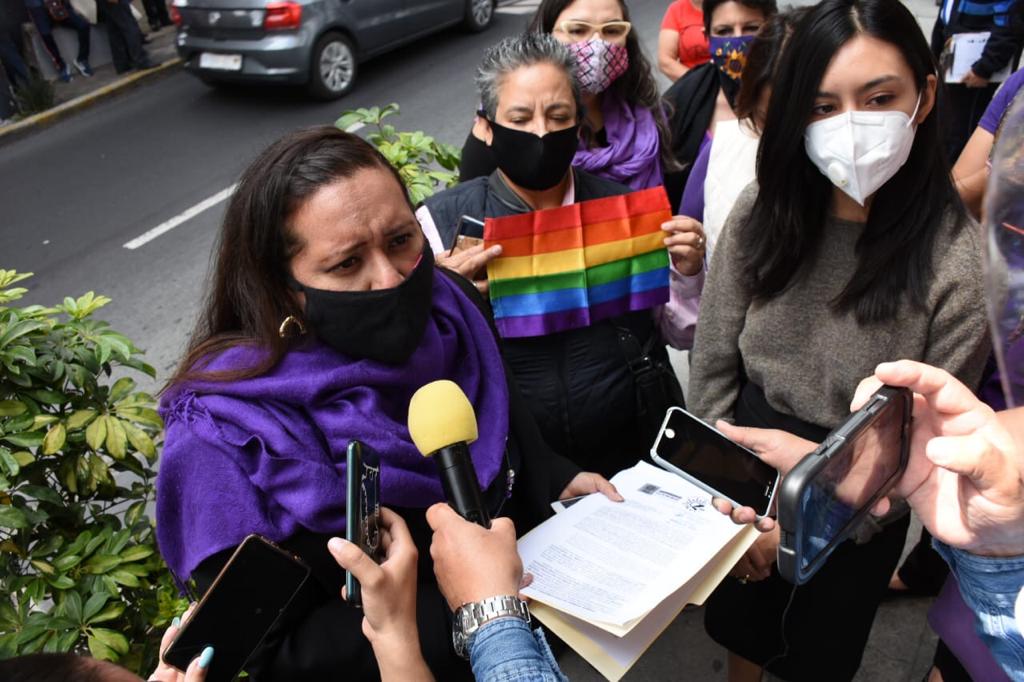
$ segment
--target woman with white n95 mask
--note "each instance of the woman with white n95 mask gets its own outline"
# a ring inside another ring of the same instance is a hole
[[[907,358],[941,366],[969,386],[976,386],[989,350],[984,310],[977,304],[983,294],[980,239],[952,184],[936,117],[937,77],[930,51],[911,12],[895,0],[823,0],[798,21],[780,60],[765,118],[757,165],[757,180],[738,199],[716,245],[703,293],[688,394],[690,409],[704,419],[728,418],[740,425],[786,429],[818,443],[848,415],[848,405],[861,377],[887,358]],[[775,571],[778,533],[764,534],[707,603],[705,626],[713,638],[730,650],[730,681],[759,679],[764,668],[785,680],[851,680],[856,673],[877,608],[903,547],[908,521],[906,515],[887,518],[880,528],[839,545],[822,572],[794,591]]]

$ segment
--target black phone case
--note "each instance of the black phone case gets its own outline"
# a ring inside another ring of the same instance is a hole
[[[186,639],[190,624],[202,617],[203,608],[221,580],[228,575],[236,558],[242,555],[247,543],[258,542],[272,549],[290,561],[305,569],[305,577],[296,587],[291,597],[281,609],[282,613],[308,579],[311,572],[307,564],[293,554],[263,536],[253,534],[248,536],[242,541],[201,599],[189,620],[184,626],[161,657],[164,662],[184,672],[196,654],[194,645],[183,648],[181,642]],[[235,679],[244,667],[245,660],[236,671],[219,671],[216,660],[207,673],[206,682],[224,682]],[[273,623],[258,641],[254,643],[250,653],[258,648],[273,627]]]
[[[804,458],[783,478],[778,494],[778,523],[780,527],[780,544],[778,550],[778,569],[783,578],[795,585],[804,584],[820,569],[835,548],[852,534],[877,502],[888,493],[905,471],[909,455],[910,428],[913,402],[912,393],[906,388],[882,386],[865,405],[829,434],[818,448]],[[856,440],[859,434],[871,425],[888,409],[894,409],[902,400],[904,409],[899,464],[896,471],[871,498],[845,525],[841,531],[806,569],[801,568],[804,562],[802,553],[804,528],[801,506],[806,489],[834,457],[841,456]]]
[[[373,449],[357,440],[352,440],[347,451],[346,539],[365,551],[362,540],[362,480],[365,474],[364,464],[378,469],[378,486],[380,464],[379,457]],[[359,583],[350,571],[346,571],[345,579],[346,591],[346,599],[352,606],[361,607],[361,592]],[[376,498],[379,504],[380,494],[378,488]],[[374,561],[379,561],[379,557],[374,556]]]

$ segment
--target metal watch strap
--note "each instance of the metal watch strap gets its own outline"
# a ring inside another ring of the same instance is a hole
[[[455,613],[453,628],[453,640],[456,652],[460,657],[469,658],[468,645],[470,639],[480,627],[493,620],[504,617],[515,617],[524,620],[528,625],[531,621],[529,608],[526,602],[513,595],[504,595],[487,598],[478,602],[474,602],[463,605]]]

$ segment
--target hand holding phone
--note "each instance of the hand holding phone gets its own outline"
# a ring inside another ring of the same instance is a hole
[[[723,498],[738,506],[752,507],[760,518],[771,511],[779,476],[778,472],[759,458],[755,453],[736,443],[695,416],[678,407],[671,407],[668,411],[651,452],[652,459],[662,467],[685,478],[715,497]]]
[[[884,386],[875,393],[867,403],[830,434],[816,450],[802,459],[784,478],[781,486],[778,521],[781,528],[781,542],[779,548],[779,572],[790,582],[801,585],[815,574],[838,545],[851,536],[872,508],[887,494],[903,474],[908,462],[912,395],[908,389]]]
[[[229,682],[236,677],[253,651],[259,646],[278,618],[308,579],[310,569],[303,561],[261,536],[251,534],[241,543],[164,652],[162,658],[165,663],[182,671],[186,671],[194,658],[206,655],[209,663],[205,678],[206,682]],[[216,653],[211,659],[204,652],[211,646]]]

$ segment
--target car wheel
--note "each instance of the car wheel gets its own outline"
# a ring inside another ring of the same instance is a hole
[[[467,0],[466,5],[466,13],[464,21],[464,25],[469,31],[476,32],[483,31],[492,23],[495,12],[496,0]]]
[[[329,33],[322,36],[317,42],[313,51],[310,72],[309,91],[316,98],[328,100],[338,98],[348,93],[353,87],[357,71],[357,62],[351,41],[341,33]]]

